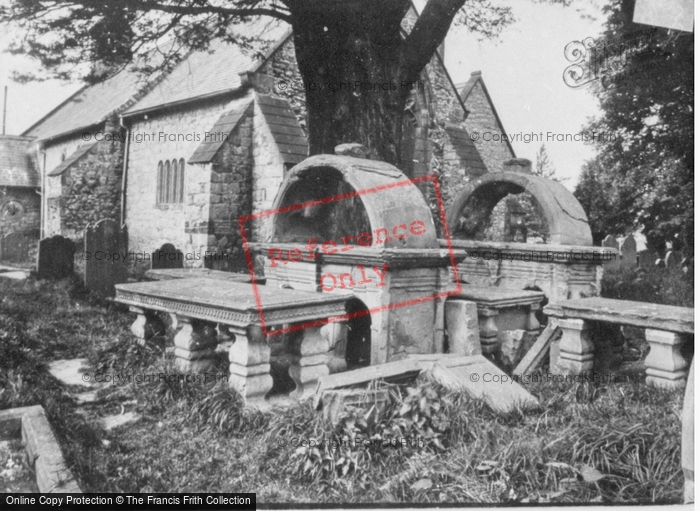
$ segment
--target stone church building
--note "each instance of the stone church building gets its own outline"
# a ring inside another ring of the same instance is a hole
[[[38,234],[40,211],[40,181],[37,162],[29,148],[32,138],[4,135],[0,135],[0,241],[6,234],[19,233],[34,237]]]
[[[171,72],[146,81],[127,69],[99,84],[81,89],[22,134],[33,139],[31,148],[40,169],[42,196],[41,236],[60,234],[79,240],[87,224],[109,217],[129,226],[129,251],[150,253],[169,242],[190,256],[185,265],[234,270],[243,269],[238,217],[270,208],[287,170],[308,156],[303,86],[296,64],[291,30],[279,21],[260,20],[234,29],[246,38],[262,34],[271,42],[264,58],[255,59],[236,46],[213,40],[209,51],[189,53]],[[407,105],[404,122],[403,159],[407,162],[402,169],[409,177],[438,173],[446,207],[472,177],[502,170],[504,161],[516,157],[508,142],[471,141],[470,131],[505,133],[482,76],[477,72],[465,84],[454,85],[439,50],[421,75],[422,88],[416,89]],[[225,254],[224,260],[205,260],[206,253]],[[254,238],[262,237],[265,224],[254,227]],[[407,13],[408,27],[416,13]]]

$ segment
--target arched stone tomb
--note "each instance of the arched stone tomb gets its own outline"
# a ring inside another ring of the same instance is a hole
[[[443,343],[444,297],[436,297],[440,292],[456,288],[448,250],[440,248],[430,210],[418,188],[397,168],[387,163],[339,155],[316,155],[307,159],[290,170],[277,195],[266,225],[261,230],[269,233],[265,242],[250,244],[254,251],[265,256],[266,285],[348,296],[347,313],[357,315],[346,323],[357,331],[346,332],[346,361],[350,366],[378,364],[403,358],[409,354],[441,353]],[[368,311],[371,318],[359,320]],[[353,346],[352,342],[361,342],[364,346]]]
[[[469,285],[524,290],[542,290],[550,301],[599,295],[602,275],[602,264],[617,256],[617,250],[592,246],[592,237],[587,217],[577,199],[561,184],[529,173],[500,172],[487,174],[472,181],[458,196],[449,213],[448,224],[453,246],[466,251],[468,255],[459,266],[461,280]],[[478,235],[488,223],[492,211],[499,201],[509,194],[519,194],[528,191],[540,206],[549,228],[550,244],[537,244],[478,241]]]

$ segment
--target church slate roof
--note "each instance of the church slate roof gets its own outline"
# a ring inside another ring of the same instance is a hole
[[[125,111],[123,116],[130,116],[158,109],[167,106],[235,91],[242,86],[240,74],[255,68],[258,61],[250,54],[246,54],[239,46],[219,40],[213,40],[208,51],[193,52],[137,102]],[[261,19],[245,25],[237,25],[234,31],[243,38],[260,37],[266,42],[273,43],[290,36],[287,25],[277,20]]]
[[[309,155],[309,147],[307,139],[289,103],[283,99],[265,95],[257,94],[257,102],[266,122],[270,129],[275,142],[285,163],[296,164],[304,160]]]
[[[37,163],[28,150],[28,146],[33,139],[28,137],[2,135],[0,138],[0,186],[5,187],[28,187],[32,188],[40,186],[40,179],[37,167]]]
[[[60,164],[54,169],[46,175],[53,177],[61,175],[64,172],[72,165],[77,162],[90,152],[89,151],[98,143],[94,142],[92,143],[80,146],[76,151],[69,156]]]
[[[24,132],[22,136],[30,136],[40,140],[50,139],[96,127],[113,115],[139,112],[208,95],[234,90],[242,86],[239,74],[254,68],[257,61],[251,52],[245,53],[236,44],[228,44],[220,40],[213,40],[208,51],[191,52],[167,75],[154,77],[148,84],[134,69],[126,68],[101,83],[83,87]],[[288,26],[276,20],[260,19],[248,23],[236,25],[232,30],[245,41],[256,36],[273,43],[280,39],[289,37]]]
[[[466,129],[456,124],[447,122],[445,125],[445,130],[458,156],[468,168],[468,173],[474,175],[479,175],[489,172],[479,153],[474,143],[471,139]]]
[[[227,139],[236,128],[244,117],[249,114],[253,103],[252,98],[243,98],[235,108],[225,111],[208,132],[216,135],[202,141],[188,161],[189,164],[210,162]]]
[[[99,125],[116,112],[117,113],[132,102],[135,96],[145,85],[134,72],[123,70],[114,76],[96,85],[83,87],[23,133],[23,135],[43,140],[86,129]]]
[[[507,133],[501,121],[495,106],[491,98],[482,76],[481,71],[472,72],[469,80],[455,85],[463,104],[465,104],[469,96],[474,89],[476,84],[480,82],[483,91],[489,104],[500,130],[503,135]],[[512,147],[510,142],[506,137],[506,143],[513,157],[515,157],[515,152]]]

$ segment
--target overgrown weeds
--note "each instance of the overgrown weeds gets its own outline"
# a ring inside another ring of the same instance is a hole
[[[374,384],[370,391],[386,390],[390,399],[382,405],[369,401],[344,408],[331,423],[308,402],[263,412],[244,406],[241,397],[225,383],[179,372],[162,344],[137,345],[128,331],[132,317],[112,304],[94,304],[68,281],[52,285],[29,282],[21,284],[0,282],[0,408],[40,404],[46,408],[70,466],[85,492],[216,492],[255,491],[262,502],[295,502],[548,503],[668,503],[681,501],[680,438],[681,391],[664,391],[646,386],[639,378],[613,382],[562,383],[543,380],[526,386],[541,402],[541,410],[495,414],[482,402],[423,378],[410,385]],[[70,355],[88,357],[94,370],[134,376],[129,384],[118,387],[121,399],[134,400],[143,419],[106,433],[79,412],[72,397],[47,372],[44,362]],[[225,360],[213,371],[227,373]],[[53,325],[54,334],[40,325]]]

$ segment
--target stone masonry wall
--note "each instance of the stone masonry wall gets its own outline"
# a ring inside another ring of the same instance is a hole
[[[241,247],[237,220],[240,215],[250,213],[252,200],[252,119],[244,119],[219,150],[211,163],[185,165],[184,204],[156,204],[158,161],[184,158],[186,162],[223,112],[232,108],[241,99],[223,101],[179,110],[132,123],[132,133],[155,134],[155,138],[138,144],[131,142],[127,187],[126,221],[129,228],[129,242],[131,251],[151,253],[165,243],[172,243],[185,254],[185,267],[207,267],[225,270],[239,271],[245,268]]]
[[[256,103],[254,118],[253,145],[254,165],[253,170],[254,196],[253,209],[256,213],[271,208],[275,197],[284,177],[284,163],[275,143],[271,132],[259,108]],[[260,241],[266,239],[271,225],[272,217],[267,217],[257,221],[253,227],[253,238]]]
[[[253,212],[253,117],[247,116],[220,149],[212,162],[211,169],[210,200],[211,205],[207,243],[209,252],[216,254],[205,263],[208,268],[240,272],[246,271],[247,265],[237,218]],[[190,232],[194,232],[194,226],[189,225]]]
[[[80,146],[90,142],[97,131],[90,133],[87,143],[80,135],[48,144],[43,148],[43,152],[38,152],[37,157],[45,177],[44,184],[45,188],[43,200],[44,216],[44,236],[50,236],[63,234],[61,228],[62,209],[61,205],[62,185],[62,176],[50,177],[46,176],[64,160],[75,152]],[[35,145],[34,150],[40,151]]]
[[[34,232],[38,233],[40,224],[40,196],[35,188],[6,187],[0,190],[0,236],[15,232]],[[10,203],[19,203],[21,210],[16,211],[15,215],[2,214],[6,207]]]
[[[151,253],[165,243],[171,243],[184,252],[186,267],[203,267],[205,253],[208,246],[208,231],[200,227],[209,223],[210,211],[211,164],[185,164],[184,204],[157,204],[157,177],[159,161],[188,159],[200,144],[205,133],[209,131],[226,107],[228,102],[221,102],[188,109],[181,108],[171,113],[151,117],[133,122],[130,133],[148,135],[141,143],[130,143],[127,182],[126,220],[129,229],[129,247],[131,251]]]
[[[61,175],[61,234],[73,239],[82,238],[86,225],[108,218],[120,222],[120,217],[124,146],[123,141],[101,140],[91,151]],[[113,118],[105,123],[104,133],[118,136],[122,134],[122,129],[119,125],[117,119]]]

